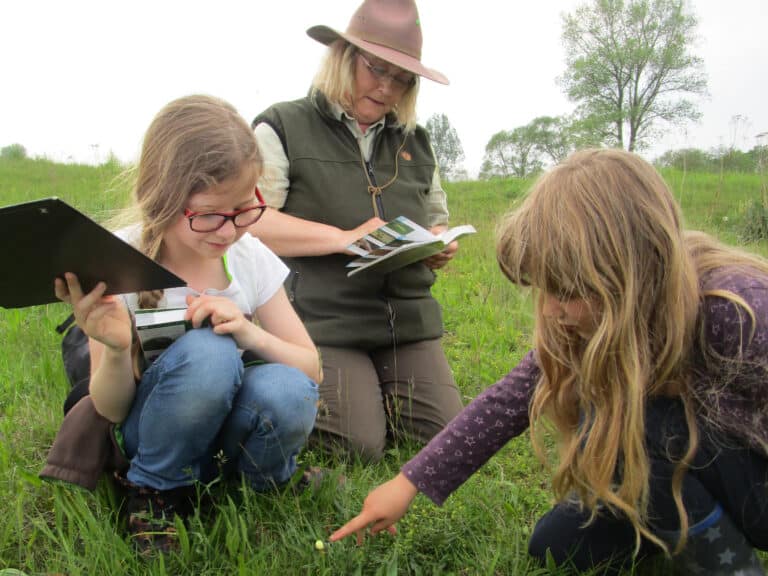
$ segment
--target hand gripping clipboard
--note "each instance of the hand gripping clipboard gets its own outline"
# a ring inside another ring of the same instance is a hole
[[[53,197],[0,208],[0,307],[15,308],[58,302],[54,290],[54,278],[63,276],[64,271],[76,273],[85,293],[89,291],[101,280],[107,283],[107,295],[184,286],[186,282],[103,227],[60,199]]]

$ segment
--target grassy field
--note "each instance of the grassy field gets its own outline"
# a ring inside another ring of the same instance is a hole
[[[213,487],[214,507],[200,510],[181,532],[182,552],[166,557],[139,558],[124,538],[120,519],[115,511],[115,496],[105,482],[94,493],[40,481],[37,476],[62,417],[62,403],[69,389],[60,359],[60,338],[53,329],[69,313],[63,303],[19,310],[0,309],[0,463],[0,568],[17,568],[29,574],[103,575],[112,574],[265,574],[392,575],[557,574],[549,569],[530,566],[526,553],[527,539],[536,520],[550,505],[547,477],[532,454],[527,437],[517,438],[438,509],[424,497],[417,498],[410,514],[400,523],[398,537],[383,535],[358,548],[351,540],[334,544],[321,554],[312,545],[357,512],[369,489],[392,476],[417,447],[412,445],[393,446],[380,464],[369,466],[333,460],[308,452],[303,455],[304,464],[321,464],[348,478],[343,488],[330,481],[314,494],[255,494],[245,486]],[[507,283],[495,264],[494,231],[499,220],[530,183],[508,179],[502,181],[454,183],[447,186],[453,224],[472,223],[479,232],[463,240],[459,257],[441,275],[434,293],[444,306],[446,350],[466,401],[510,369],[527,350],[532,326],[530,297]],[[41,160],[0,161],[0,206],[54,195],[62,198],[98,220],[105,220],[127,200],[126,186],[115,179],[120,166],[60,165]],[[737,240],[745,207],[761,196],[760,176],[665,173],[667,178],[683,206],[688,226],[705,229],[731,241]],[[764,245],[751,245],[747,248],[766,254]],[[13,249],[13,239],[5,239],[3,249]]]

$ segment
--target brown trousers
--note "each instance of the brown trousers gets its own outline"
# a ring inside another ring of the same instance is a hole
[[[396,439],[404,436],[425,443],[444,427],[462,408],[461,398],[439,339],[435,339],[369,351],[347,348],[320,346],[325,381],[320,385],[320,404],[312,440],[333,451],[341,450],[367,461],[376,461],[382,457],[388,436]]]

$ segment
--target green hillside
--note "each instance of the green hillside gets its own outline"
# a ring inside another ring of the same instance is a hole
[[[138,558],[122,535],[112,492],[105,483],[94,494],[37,480],[37,476],[62,417],[62,404],[68,390],[60,358],[60,337],[53,328],[69,313],[63,303],[18,310],[0,310],[0,475],[0,568],[20,568],[28,574],[289,574],[456,574],[550,574],[529,565],[526,552],[527,539],[536,520],[550,505],[547,477],[532,454],[527,436],[516,439],[439,509],[421,496],[400,526],[397,538],[383,535],[359,548],[351,541],[334,544],[321,554],[312,545],[357,512],[368,490],[392,476],[417,447],[402,444],[392,448],[382,463],[367,467],[355,462],[332,461],[311,452],[303,454],[304,463],[321,464],[348,478],[344,487],[324,486],[318,493],[258,495],[243,486],[226,492],[213,485],[214,510],[202,509],[182,533],[182,553],[168,558]],[[444,308],[447,353],[466,401],[507,372],[528,349],[532,327],[532,309],[529,294],[507,283],[495,263],[494,240],[497,223],[530,185],[529,181],[495,180],[446,184],[453,225],[472,223],[478,232],[462,240],[458,256],[445,271],[440,271],[435,293]],[[128,200],[128,188],[116,163],[99,166],[63,165],[41,160],[0,160],[0,206],[50,196],[59,196],[98,220],[104,221]],[[739,241],[744,223],[761,203],[760,175],[683,173],[671,170],[664,174],[682,205],[688,226],[708,230],[729,241]],[[745,247],[766,254],[765,242]],[[2,250],[14,249],[10,238]]]

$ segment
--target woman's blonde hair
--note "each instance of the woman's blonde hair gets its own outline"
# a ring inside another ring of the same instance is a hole
[[[699,296],[698,273],[686,247],[679,209],[665,182],[650,164],[625,150],[592,150],[579,151],[537,181],[521,206],[507,217],[500,232],[496,255],[501,268],[510,281],[529,286],[562,300],[585,299],[595,314],[595,332],[587,341],[565,332],[556,322],[546,322],[542,314],[543,296],[538,297],[535,338],[542,375],[531,404],[531,430],[534,447],[544,457],[538,421],[543,415],[554,425],[560,440],[560,458],[553,477],[553,487],[558,499],[575,492],[595,516],[598,503],[625,515],[636,528],[638,547],[641,534],[664,547],[648,530],[649,462],[645,446],[644,412],[647,397],[659,394],[681,396],[691,432],[689,450],[683,462],[691,458],[698,441],[688,390],[687,364],[696,328]],[[683,464],[676,482],[676,502],[686,529],[680,492]]]
[[[355,95],[355,82],[356,56],[360,50],[350,43],[341,38],[330,44],[319,69],[312,82],[313,89],[319,90],[330,102],[339,104],[344,110],[351,114]],[[416,106],[419,87],[419,77],[416,75],[414,84],[406,89],[397,105],[392,111],[399,123],[403,125],[406,132],[412,132],[416,126]]]

